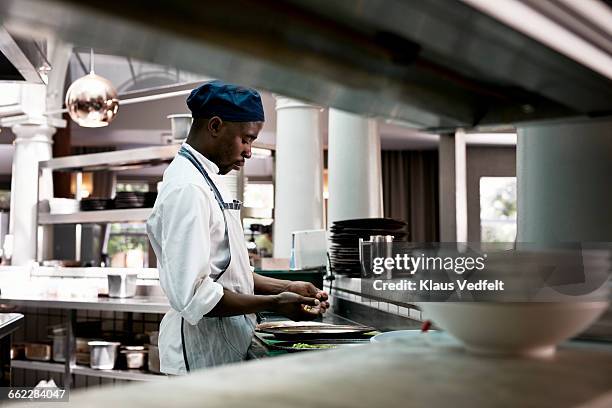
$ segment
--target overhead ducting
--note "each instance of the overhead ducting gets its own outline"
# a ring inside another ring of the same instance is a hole
[[[612,114],[612,80],[604,74],[609,67],[597,69],[577,60],[572,49],[566,52],[535,36],[528,19],[521,19],[521,9],[529,9],[538,16],[579,36],[581,41],[599,49],[599,55],[609,55],[610,36],[602,29],[585,29],[596,24],[570,9],[578,4],[597,3],[601,10],[610,10],[608,4],[594,0],[587,2],[505,0],[516,5],[515,25],[484,7],[490,2],[472,0],[366,0],[362,1],[292,0],[261,1],[231,0],[203,4],[199,2],[148,0],[145,13],[139,0],[124,0],[120,7],[110,7],[104,0],[76,1],[5,0],[0,3],[0,18],[26,29],[35,27],[76,45],[99,48],[112,53],[170,66],[255,87],[318,104],[370,116],[390,118],[408,122],[419,128],[440,131],[459,127],[489,129],[514,124],[561,119],[607,116]],[[582,21],[582,25],[568,27],[567,18]]]

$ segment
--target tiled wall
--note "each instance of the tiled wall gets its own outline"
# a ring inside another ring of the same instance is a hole
[[[55,309],[20,307],[15,312],[24,314],[24,325],[13,334],[13,343],[32,342],[50,342],[49,333],[49,326],[67,323],[67,310]],[[77,322],[94,321],[102,321],[102,330],[106,332],[119,333],[126,329],[126,323],[129,313],[119,312],[77,310]],[[52,379],[59,385],[63,384],[63,374],[53,372],[16,368],[12,368],[12,386],[34,387],[39,381]],[[132,313],[132,327],[134,333],[148,333],[152,331],[158,331],[163,314],[154,314]],[[122,380],[80,375],[74,375],[75,388],[105,385],[120,385],[130,382]]]
[[[386,312],[415,320],[422,321],[422,315],[417,305],[389,300],[380,298],[366,296],[361,292],[359,279],[347,278],[340,276],[336,276],[332,288],[332,296],[351,301],[357,303]],[[329,283],[325,284],[326,290]]]

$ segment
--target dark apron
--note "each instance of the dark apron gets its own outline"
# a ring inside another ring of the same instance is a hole
[[[226,257],[217,265],[220,271],[217,275],[212,277],[215,282],[224,274],[231,262],[231,255],[227,220],[225,212],[227,210],[238,210],[242,207],[239,201],[235,200],[231,203],[224,202],[221,194],[211,178],[201,164],[188,149],[183,146],[179,150],[178,154],[186,158],[201,174],[213,193],[223,215],[225,227],[224,238],[226,245],[228,249]],[[186,369],[187,372],[190,372],[190,368],[187,355],[187,351],[185,343],[184,328],[184,319],[181,317],[181,339],[183,356]],[[222,325],[221,317],[218,324]]]

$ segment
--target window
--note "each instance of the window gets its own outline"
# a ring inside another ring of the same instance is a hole
[[[10,208],[10,200],[11,192],[8,190],[0,190],[0,210],[7,210],[7,212]]]
[[[155,265],[148,265],[148,253],[149,249],[148,238],[144,223],[114,223],[109,225],[110,231],[108,245],[108,254],[110,261],[110,265],[114,267],[131,267],[135,268],[146,267],[155,267]],[[149,192],[149,184],[146,182],[118,182],[116,185],[116,192]]]
[[[480,177],[480,210],[481,242],[514,242],[516,237],[517,203],[517,194],[516,177]]]
[[[110,261],[110,266],[117,267],[130,267],[134,268],[149,267],[148,262],[148,239],[145,228],[145,224],[139,223],[114,223],[109,225],[110,229],[108,248],[108,254]],[[155,265],[150,266],[155,268]]]

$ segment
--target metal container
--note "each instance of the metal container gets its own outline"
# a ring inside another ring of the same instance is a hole
[[[110,297],[117,298],[126,298],[135,296],[136,290],[137,274],[108,274],[108,292]]]
[[[51,361],[51,345],[47,344],[37,343],[26,343],[25,351],[25,355],[26,359],[30,360],[45,361]]]
[[[149,333],[150,344],[153,345],[158,346],[159,331],[153,331]]]
[[[120,352],[125,355],[127,366],[130,369],[139,369],[144,366],[145,358],[147,351],[144,346],[125,346]]]
[[[161,373],[160,369],[159,350],[158,346],[152,345],[148,345],[149,354],[148,365],[148,370],[152,372],[157,374]]]
[[[14,343],[11,347],[10,356],[11,360],[20,360],[25,359],[25,349],[26,345],[21,343]]]
[[[52,350],[53,354],[53,361],[58,362],[65,362],[65,357],[64,355],[66,335],[55,335],[51,336],[53,340],[53,346]]]
[[[53,334],[49,337],[53,340],[52,353],[53,361],[60,362],[65,362],[65,357],[64,353],[65,349],[66,333],[66,328],[62,326],[52,326],[51,330]]]
[[[90,348],[90,365],[92,369],[110,370],[114,368],[117,355],[117,350],[120,344],[119,342],[97,341],[90,341],[88,344]]]
[[[166,117],[171,120],[171,124],[172,134],[174,140],[182,140],[186,139],[189,133],[190,129],[193,119],[191,114],[171,114]]]

